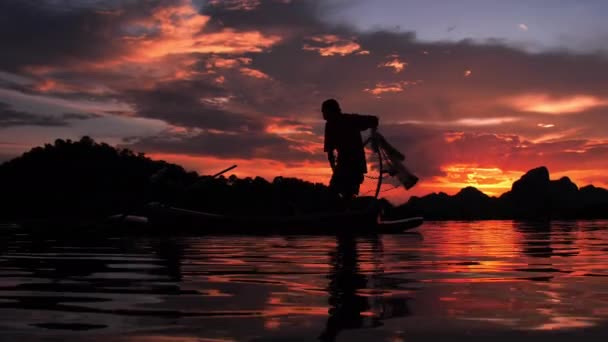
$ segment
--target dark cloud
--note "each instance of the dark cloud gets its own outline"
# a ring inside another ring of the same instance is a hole
[[[67,120],[87,120],[91,119],[100,118],[101,116],[97,114],[91,113],[64,113],[61,117],[62,119]]]
[[[71,11],[58,11],[50,6],[42,6],[40,1],[24,0],[26,1],[0,1],[0,40],[6,48],[0,56],[0,68],[8,70],[15,70],[23,66],[42,65],[46,66],[74,62],[84,59],[92,61],[113,56],[122,49],[119,42],[116,38],[119,28],[114,25],[114,17],[100,14],[89,8]]]
[[[68,122],[64,118],[40,115],[19,111],[14,110],[11,106],[6,103],[0,102],[0,128],[3,128],[17,126],[67,126]]]
[[[0,2],[0,40],[5,48],[0,56],[0,69],[14,71],[33,66],[73,67],[85,63],[94,63],[121,57],[130,50],[129,38],[145,35],[153,39],[155,32],[151,31],[141,32],[129,32],[129,24],[150,17],[155,10],[162,6],[169,6],[180,3],[180,0],[120,1],[116,0],[82,1],[58,0],[10,0]]]
[[[163,83],[152,89],[126,91],[124,95],[127,102],[131,103],[138,116],[163,120],[171,124],[190,128],[211,129],[233,131],[246,131],[251,130],[258,131],[263,128],[262,120],[252,118],[242,114],[234,113],[216,106],[206,105],[203,100],[230,96],[225,90],[205,82],[184,80]]]
[[[207,29],[207,31],[227,27],[242,29],[271,30],[276,31],[280,30],[281,34],[288,33],[300,34],[304,31],[309,31],[313,28],[318,27],[322,27],[323,23],[319,20],[319,15],[326,11],[330,10],[333,8],[324,1],[307,0],[295,1],[267,0],[261,2],[252,10],[235,10],[230,1],[207,2],[202,8],[202,13],[211,17],[211,22]]]
[[[184,154],[194,156],[212,156],[220,158],[250,159],[255,158],[263,158],[288,162],[312,160],[324,160],[321,156],[293,148],[293,143],[279,136],[260,132],[242,132],[237,134],[215,133],[205,133],[192,136],[181,136],[173,134],[167,134],[163,136],[141,138],[136,140],[132,138],[130,143],[124,145],[123,147],[143,152],[170,153]]]

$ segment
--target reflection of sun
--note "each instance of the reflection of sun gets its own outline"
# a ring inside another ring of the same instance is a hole
[[[513,229],[484,229],[480,227],[495,226],[500,227],[506,224],[510,226],[511,223],[500,221],[493,222],[489,220],[478,228],[474,227],[479,223],[461,223],[464,227],[457,229],[444,229],[440,237],[440,241],[433,245],[436,253],[440,255],[450,256],[452,258],[463,258],[463,260],[469,260],[483,257],[483,262],[471,264],[451,265],[455,270],[469,270],[498,271],[495,266],[504,265],[503,261],[494,259],[512,258],[517,256],[519,252],[518,247],[522,238],[520,234]],[[467,243],[458,243],[463,241]]]

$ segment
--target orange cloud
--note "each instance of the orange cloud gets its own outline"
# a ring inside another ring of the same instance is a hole
[[[108,94],[112,92],[109,88],[99,84],[71,84],[67,82],[49,78],[44,78],[31,85],[31,89],[41,93],[53,93],[57,94],[80,93],[84,93],[92,95],[101,95]]]
[[[208,61],[206,65],[208,69],[217,68],[228,69],[237,67],[241,65],[246,65],[251,64],[252,59],[244,57],[230,58],[214,57]]]
[[[351,39],[344,39],[334,35],[321,35],[319,36],[312,36],[307,39],[321,46],[315,46],[310,44],[306,44],[303,46],[303,50],[312,51],[317,51],[322,56],[332,56],[337,55],[344,56],[355,53],[357,51],[364,55],[366,50],[359,51],[361,48],[362,47]]]
[[[391,60],[380,64],[379,67],[384,67],[393,68],[396,74],[397,73],[403,71],[408,64],[407,62],[399,60],[398,56],[396,57],[395,57]],[[392,57],[394,56],[389,56]]]
[[[392,93],[401,92],[405,89],[403,84],[398,82],[390,83],[386,83],[380,82],[373,88],[367,88],[363,91],[368,92],[375,95],[379,95],[385,93]]]
[[[289,148],[295,151],[304,152],[311,155],[316,155],[320,156],[324,154],[323,149],[323,144],[320,137],[313,133],[313,127],[307,124],[294,120],[282,118],[272,118],[270,122],[265,129],[266,133],[277,135],[290,142]]]
[[[280,135],[302,134],[313,135],[312,127],[298,122],[276,118],[266,127],[265,131],[268,133]]]
[[[240,72],[244,75],[255,78],[260,79],[270,79],[270,76],[259,70],[250,68],[242,67],[244,68],[240,68]]]
[[[190,2],[182,1],[177,5],[163,6],[154,9],[151,16],[143,19],[132,19],[123,24],[126,32],[138,32],[138,35],[126,35],[119,39],[124,43],[116,55],[101,60],[87,60],[62,66],[37,66],[25,68],[29,73],[44,79],[34,88],[41,92],[77,92],[94,87],[83,84],[74,85],[52,79],[54,74],[66,72],[87,73],[93,72],[115,76],[106,80],[102,90],[97,83],[97,92],[106,92],[110,89],[152,88],[161,82],[190,79],[211,74],[215,83],[222,84],[225,80],[224,76],[213,75],[214,69],[229,69],[251,64],[251,58],[240,57],[230,58],[225,56],[244,53],[261,52],[279,42],[282,38],[277,35],[267,35],[255,30],[243,31],[227,28],[219,31],[207,32],[203,31],[211,18],[201,14]],[[200,70],[196,65],[200,59],[192,54],[222,54],[222,57],[216,56],[209,59],[206,66],[208,70]],[[268,78],[261,72],[247,69],[242,71],[246,75],[259,78]]]
[[[608,106],[608,98],[601,98],[590,95],[576,95],[558,98],[550,96],[546,94],[527,94],[507,99],[503,102],[518,110],[546,114],[563,114],[578,113],[590,109],[602,106]]]
[[[251,58],[243,57],[230,58],[225,55],[261,52],[282,40],[278,35],[267,35],[255,30],[243,31],[227,28],[219,31],[207,32],[203,31],[211,18],[201,14],[190,2],[183,1],[176,5],[155,8],[150,17],[128,21],[124,25],[127,32],[136,31],[139,35],[128,35],[120,38],[123,43],[123,49],[115,56],[99,60],[84,61],[64,66],[34,67],[27,68],[29,73],[46,79],[35,86],[39,92],[79,92],[90,87],[85,84],[74,85],[52,79],[53,74],[65,72],[112,74],[116,77],[106,79],[103,89],[90,89],[99,92],[106,92],[110,89],[153,88],[161,82],[199,78],[209,75],[214,78],[209,80],[222,85],[226,80],[224,75],[213,75],[216,69],[225,69],[236,68],[251,64]],[[192,54],[222,54],[223,56],[214,56],[207,61],[206,70],[201,70],[197,65],[199,58]],[[240,73],[251,77],[270,78],[260,70],[243,68]]]
[[[443,134],[444,136],[444,141],[448,143],[451,143],[458,140],[463,139],[464,135],[464,132],[447,132]]]
[[[258,31],[239,31],[229,28],[215,32],[203,32],[211,17],[199,13],[191,3],[182,2],[177,5],[156,8],[150,18],[135,20],[126,24],[127,28],[136,31],[142,31],[147,33],[136,35],[129,35],[122,38],[127,47],[128,52],[120,58],[111,62],[115,63],[134,62],[143,63],[171,55],[198,53],[210,54],[208,53],[237,54],[249,52],[260,52],[280,41],[281,37],[277,35],[265,35]]]
[[[377,96],[386,93],[395,93],[404,91],[407,86],[416,85],[421,81],[402,81],[398,82],[380,82],[376,84],[374,88],[366,88],[362,91],[370,93]]]
[[[38,91],[42,92],[46,92],[57,89],[57,82],[53,80],[49,79],[45,79],[36,84],[33,88]]]
[[[458,124],[458,125],[474,127],[479,126],[487,126],[500,125],[500,124],[516,122],[521,120],[521,118],[515,117],[496,117],[494,118],[464,118],[456,120],[450,123]]]

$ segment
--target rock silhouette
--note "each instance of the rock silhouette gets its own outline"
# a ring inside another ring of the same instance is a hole
[[[393,210],[400,215],[406,215],[418,213],[428,219],[463,219],[467,220],[480,219],[529,219],[536,220],[561,219],[604,218],[608,217],[608,190],[589,185],[580,189],[567,177],[563,177],[558,180],[551,180],[548,169],[544,167],[539,167],[529,171],[518,180],[513,183],[511,190],[498,197],[489,197],[473,187],[464,188],[454,196],[450,196],[444,193],[432,194],[421,197],[413,197],[405,204]]]

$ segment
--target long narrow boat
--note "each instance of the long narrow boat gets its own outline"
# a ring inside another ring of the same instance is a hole
[[[156,204],[148,207],[145,216],[117,215],[110,218],[116,226],[133,231],[164,231],[197,234],[247,234],[252,235],[277,234],[281,235],[298,234],[330,235],[347,234],[398,234],[420,226],[424,222],[422,217],[413,217],[387,221],[382,219],[381,211],[374,204],[363,209],[287,216],[232,216],[191,210]]]
[[[139,212],[113,215],[102,221],[81,220],[68,217],[23,221],[18,224],[0,225],[0,234],[26,234],[60,236],[96,236],[100,234],[139,236],[154,235],[186,235],[191,236],[231,234],[236,235],[366,235],[381,234],[400,234],[420,226],[424,222],[422,217],[412,217],[390,220],[383,219],[382,212],[374,205],[361,209],[299,215],[281,216],[238,216],[218,214],[178,208],[159,204],[154,204]]]

